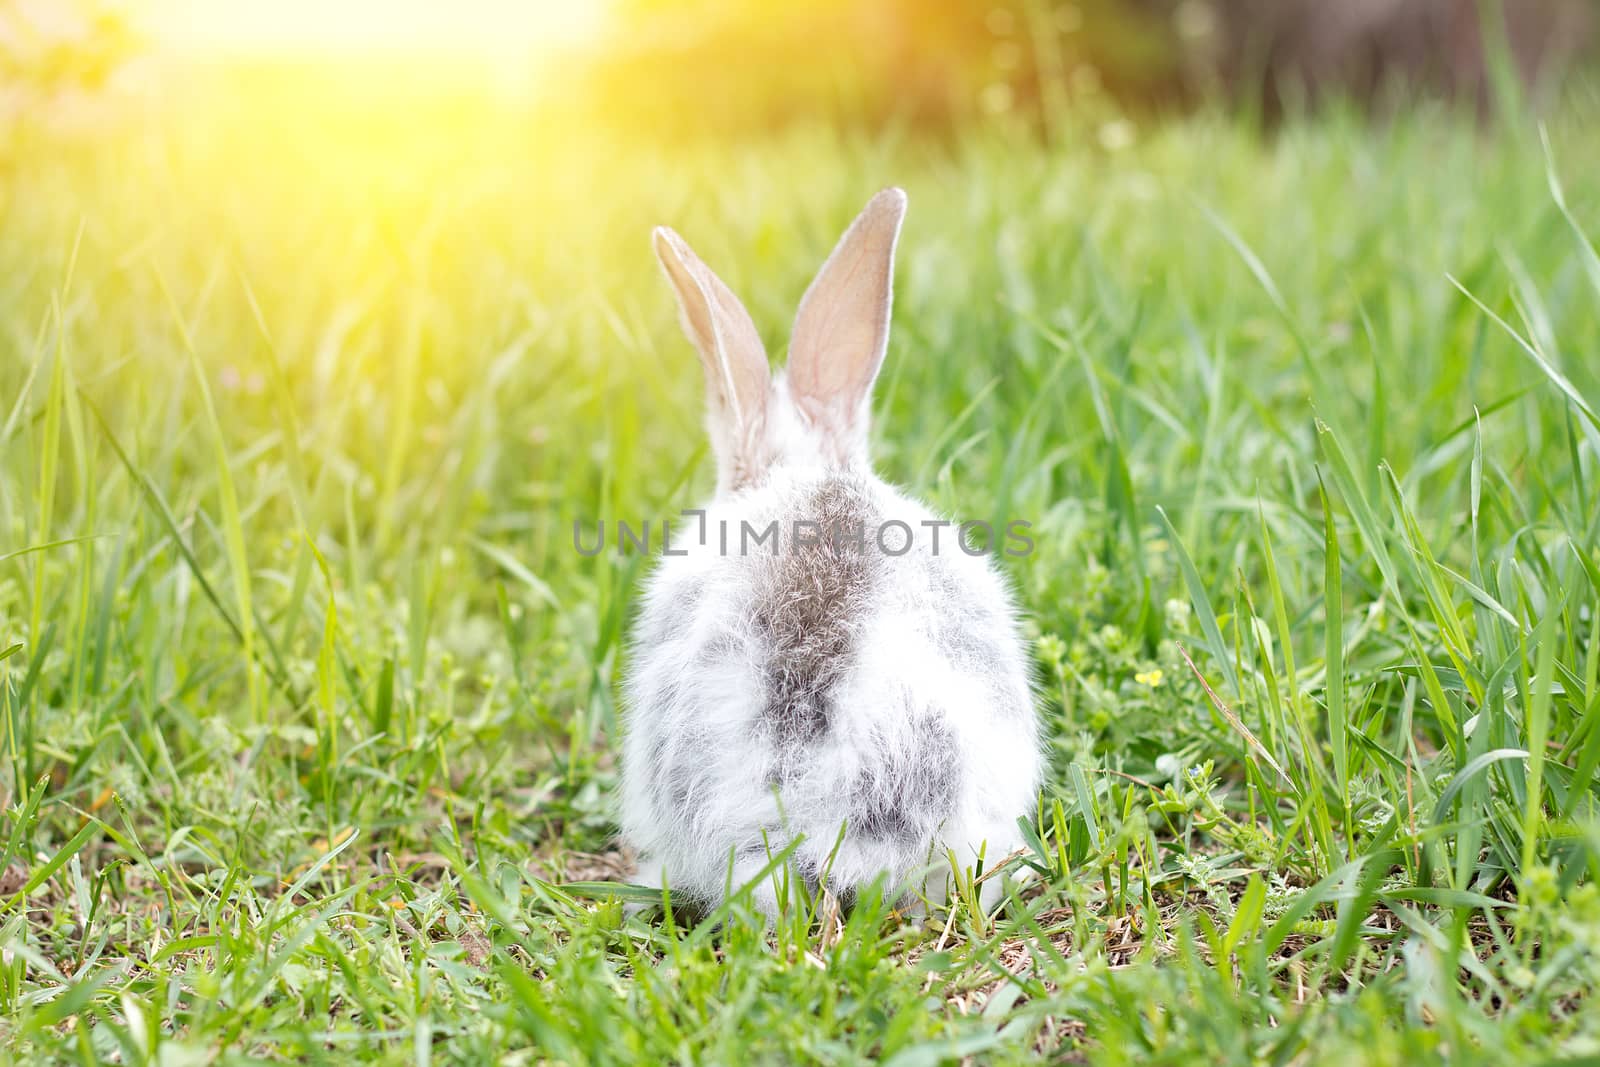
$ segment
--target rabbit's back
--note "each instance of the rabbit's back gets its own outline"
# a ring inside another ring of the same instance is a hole
[[[674,885],[711,898],[724,881],[729,856],[763,857],[800,832],[808,837],[795,854],[796,869],[813,882],[846,827],[843,845],[831,859],[830,880],[851,885],[884,870],[898,876],[923,863],[945,833],[1008,820],[1035,786],[1036,743],[1026,668],[1004,588],[985,560],[968,555],[928,511],[870,476],[838,472],[780,479],[729,499],[726,514],[708,510],[703,531],[685,530],[682,556],[666,556],[647,590],[630,689],[630,728],[624,755],[624,832],[629,839],[665,864]]]

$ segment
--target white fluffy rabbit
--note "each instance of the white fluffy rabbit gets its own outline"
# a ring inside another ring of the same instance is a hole
[[[867,458],[870,391],[885,355],[891,314],[893,258],[907,199],[900,189],[875,195],[844,235],[800,303],[786,372],[772,375],[756,328],[739,301],[671,229],[654,231],[654,248],[677,295],[683,326],[703,363],[719,486],[701,521],[683,522],[649,580],[633,635],[622,768],[622,831],[641,858],[639,880],[708,906],[751,881],[774,855],[799,840],[783,872],[848,899],[880,876],[891,896],[943,900],[949,855],[961,866],[995,865],[1021,845],[1016,819],[1034,812],[1041,762],[1028,665],[1008,590],[989,560],[958,545],[957,530],[875,476]],[[755,885],[754,902],[769,916],[777,915],[779,877]],[[986,906],[1001,890],[996,877],[984,883]]]

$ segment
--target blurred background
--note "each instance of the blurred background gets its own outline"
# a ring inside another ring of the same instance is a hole
[[[1591,0],[961,0],[929,5],[910,0],[822,0],[778,6],[747,0],[598,0],[574,4],[476,0],[453,3],[289,0],[271,4],[213,0],[0,0],[0,70],[7,123],[80,121],[89,102],[192,87],[199,70],[221,66],[261,78],[290,74],[303,81],[309,68],[331,59],[388,69],[386,92],[448,71],[460,85],[492,85],[639,135],[734,134],[822,120],[874,128],[890,122],[937,128],[975,119],[1018,116],[1046,127],[1064,108],[1101,98],[1140,112],[1181,110],[1219,99],[1271,118],[1334,95],[1382,108],[1423,91],[1488,107],[1498,92],[1548,101],[1569,71],[1595,52],[1597,9]]]

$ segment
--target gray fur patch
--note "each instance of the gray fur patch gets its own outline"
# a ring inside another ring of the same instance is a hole
[[[733,659],[741,658],[743,652],[740,640],[734,634],[725,632],[716,636],[702,646],[694,656],[694,667],[701,672],[710,670]]]
[[[649,759],[652,765],[658,765],[665,755],[668,739],[663,733],[663,715],[642,715],[636,717],[631,728],[638,731],[641,738],[645,741]],[[651,706],[660,709],[674,709],[680,699],[682,690],[679,681],[669,678],[664,681],[651,700]]]
[[[685,754],[705,751],[712,742],[712,738],[703,728],[693,725],[686,725],[678,737],[657,739],[655,750],[660,755],[654,762],[655,772],[652,782],[656,805],[663,810],[695,814],[695,807],[691,802],[697,789],[704,789],[706,785],[696,760],[685,758]]]
[[[913,743],[904,762],[881,768],[878,775],[867,774],[858,782],[852,802],[851,832],[866,838],[920,841],[954,812],[961,783],[960,752],[955,735],[939,717],[925,717],[915,721]]]
[[[797,519],[814,524],[815,535],[783,544],[769,580],[754,605],[754,625],[769,649],[763,724],[783,749],[793,750],[824,735],[833,714],[832,690],[850,664],[855,620],[870,594],[873,578],[873,560],[855,532],[871,528],[871,499],[857,479],[833,475],[818,486]]]
[[[1018,716],[1031,714],[1031,705],[1025,680],[1017,685],[1012,677],[1021,678],[1025,668],[1010,621],[992,605],[982,591],[971,587],[952,568],[935,557],[928,560],[930,583],[938,598],[932,637],[941,655],[962,672],[985,681],[1000,713]]]

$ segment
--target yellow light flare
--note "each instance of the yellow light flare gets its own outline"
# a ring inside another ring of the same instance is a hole
[[[261,0],[137,0],[128,7],[133,20],[162,49],[197,57],[278,56],[446,55],[455,57],[525,55],[569,48],[594,38],[606,20],[610,0]]]

